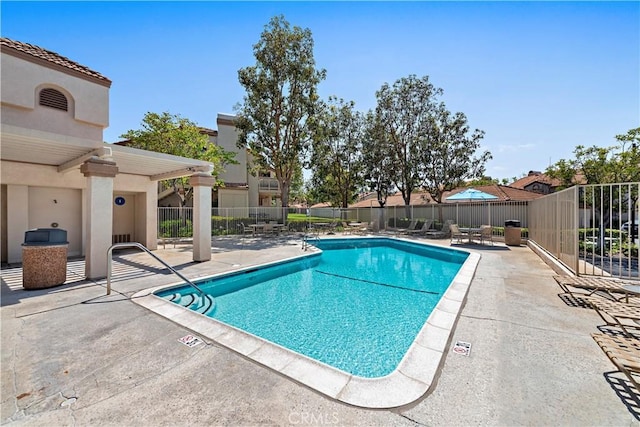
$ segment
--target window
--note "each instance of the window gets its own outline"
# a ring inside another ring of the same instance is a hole
[[[39,98],[39,105],[53,108],[64,111],[68,111],[68,102],[66,96],[61,92],[55,89],[49,88],[45,88],[40,91]]]

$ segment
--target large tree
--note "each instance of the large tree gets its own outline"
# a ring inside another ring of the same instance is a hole
[[[393,180],[393,170],[391,152],[391,147],[387,138],[384,137],[384,132],[375,114],[370,110],[365,117],[365,134],[362,142],[363,158],[363,174],[364,182],[368,189],[376,193],[379,206],[384,207],[386,203],[388,196],[392,194],[394,189]]]
[[[310,168],[313,174],[313,185],[316,197],[329,202],[332,206],[345,208],[356,199],[362,186],[362,143],[364,131],[364,119],[362,114],[354,110],[354,103],[331,97],[319,115],[317,139],[313,142],[313,150],[310,163]]]
[[[432,122],[431,118],[437,106],[437,97],[442,94],[442,89],[434,87],[429,81],[428,75],[418,79],[414,74],[397,80],[391,87],[386,82],[376,94],[377,100],[376,115],[382,130],[382,137],[389,148],[392,161],[392,170],[396,172],[393,177],[393,182],[404,198],[407,218],[411,215],[410,199],[413,191],[420,188],[423,180],[421,160],[425,135],[429,135]]]
[[[430,125],[427,132],[423,135],[424,139],[420,153],[422,183],[424,188],[437,203],[441,203],[443,193],[460,186],[467,180],[482,178],[484,174],[486,162],[492,157],[489,151],[483,151],[477,158],[475,156],[480,147],[480,140],[484,137],[484,132],[477,129],[471,132],[468,125],[466,116],[459,112],[451,115],[442,102],[433,112]]]
[[[326,71],[316,69],[313,51],[313,38],[310,30],[290,25],[283,16],[276,16],[266,25],[257,44],[253,46],[254,55],[256,59],[255,65],[243,68],[238,71],[239,81],[246,91],[242,105],[235,107],[238,114],[236,126],[239,131],[238,147],[249,149],[256,164],[261,168],[274,172],[280,186],[283,209],[288,206],[291,183],[303,160],[309,145],[314,137],[314,120],[318,103],[317,86],[325,77]]]
[[[130,130],[119,137],[129,141],[127,146],[146,150],[206,161],[213,164],[212,176],[217,180],[216,185],[224,185],[218,178],[225,165],[235,163],[235,153],[229,152],[217,145],[209,142],[208,136],[204,134],[196,123],[186,118],[166,112],[160,113],[147,112],[142,120],[141,129]],[[166,185],[171,186],[180,197],[183,206],[189,201],[192,195],[192,189],[188,184],[188,178],[177,178],[165,181]]]

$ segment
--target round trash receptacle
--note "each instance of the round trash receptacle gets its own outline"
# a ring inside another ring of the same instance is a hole
[[[66,231],[58,229],[38,229],[25,232],[25,240],[22,246],[23,289],[41,289],[61,285],[66,281],[68,243],[66,240]]]

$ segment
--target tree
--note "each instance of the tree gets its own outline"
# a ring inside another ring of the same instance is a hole
[[[577,184],[576,177],[582,175],[587,184],[596,184],[630,182],[640,181],[640,128],[630,129],[626,134],[615,135],[619,146],[603,147],[594,146],[588,147],[579,144],[574,151],[575,159],[562,159],[549,167],[545,172],[549,176],[559,179],[562,183],[562,187],[569,187]]]
[[[296,26],[292,28],[283,16],[276,16],[266,25],[259,41],[253,47],[256,64],[239,70],[238,74],[240,83],[246,90],[242,105],[236,107],[238,114],[236,126],[239,131],[238,147],[248,149],[259,167],[274,172],[279,183],[284,210],[288,206],[290,187],[295,174],[299,169],[310,143],[314,136],[314,121],[318,102],[317,85],[325,78],[326,70],[316,70],[313,52],[313,42],[311,31]]]
[[[420,160],[423,167],[421,176],[424,188],[437,203],[441,203],[443,193],[464,184],[465,180],[481,178],[484,174],[486,162],[493,157],[488,151],[481,153],[479,157],[473,157],[480,147],[480,141],[484,135],[483,131],[476,129],[470,134],[466,116],[460,112],[451,115],[443,103],[436,108],[431,117],[431,125],[424,136],[425,140],[422,146]]]
[[[382,130],[381,136],[389,147],[392,161],[392,169],[395,173],[392,179],[394,184],[400,191],[404,199],[407,217],[411,216],[410,200],[412,192],[420,187],[422,182],[421,167],[422,147],[425,141],[424,137],[430,133],[431,118],[437,106],[436,97],[442,94],[442,90],[433,86],[429,81],[428,75],[418,79],[414,74],[396,81],[391,87],[386,82],[376,94],[377,101],[376,114]]]
[[[570,187],[579,183],[594,184],[608,184],[640,181],[640,128],[631,129],[625,134],[616,135],[615,139],[619,142],[617,146],[605,147],[592,146],[588,147],[577,145],[574,151],[575,159],[562,159],[549,167],[545,173],[562,181],[562,187]],[[631,222],[635,221],[635,214],[636,210],[631,208],[637,204],[638,195],[634,188],[628,193],[626,186],[609,186],[604,188],[599,192],[581,192],[581,197],[586,198],[582,202],[593,205],[601,206],[612,205],[617,206],[619,210],[627,210],[631,212]],[[604,247],[604,230],[609,227],[613,219],[610,214],[610,210],[606,209],[600,221],[600,229],[598,247]],[[584,182],[577,182],[577,176],[582,176]]]
[[[128,140],[130,147],[206,161],[213,164],[212,176],[217,180],[216,185],[224,185],[218,178],[225,165],[235,163],[235,153],[229,152],[217,145],[210,143],[207,135],[202,133],[196,123],[180,116],[171,114],[167,112],[159,113],[147,112],[143,118],[141,125],[142,129],[128,131],[119,137]],[[182,206],[186,205],[192,195],[192,189],[188,184],[188,178],[183,177],[165,181],[180,197]]]
[[[324,105],[318,120],[318,137],[314,142],[310,165],[313,175],[313,184],[316,197],[329,202],[332,206],[345,208],[356,199],[362,186],[362,142],[364,130],[364,119],[361,113],[354,111],[354,103],[330,97],[328,104]]]
[[[393,180],[393,173],[391,153],[391,149],[381,127],[376,115],[370,110],[365,117],[365,133],[362,144],[363,156],[363,174],[364,182],[370,191],[376,192],[378,203],[380,207],[384,207],[388,197],[394,191]]]

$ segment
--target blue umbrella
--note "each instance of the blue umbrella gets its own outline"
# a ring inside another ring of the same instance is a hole
[[[450,196],[444,200],[451,201],[473,201],[494,200],[499,198],[491,194],[480,191],[473,188],[469,188]]]

